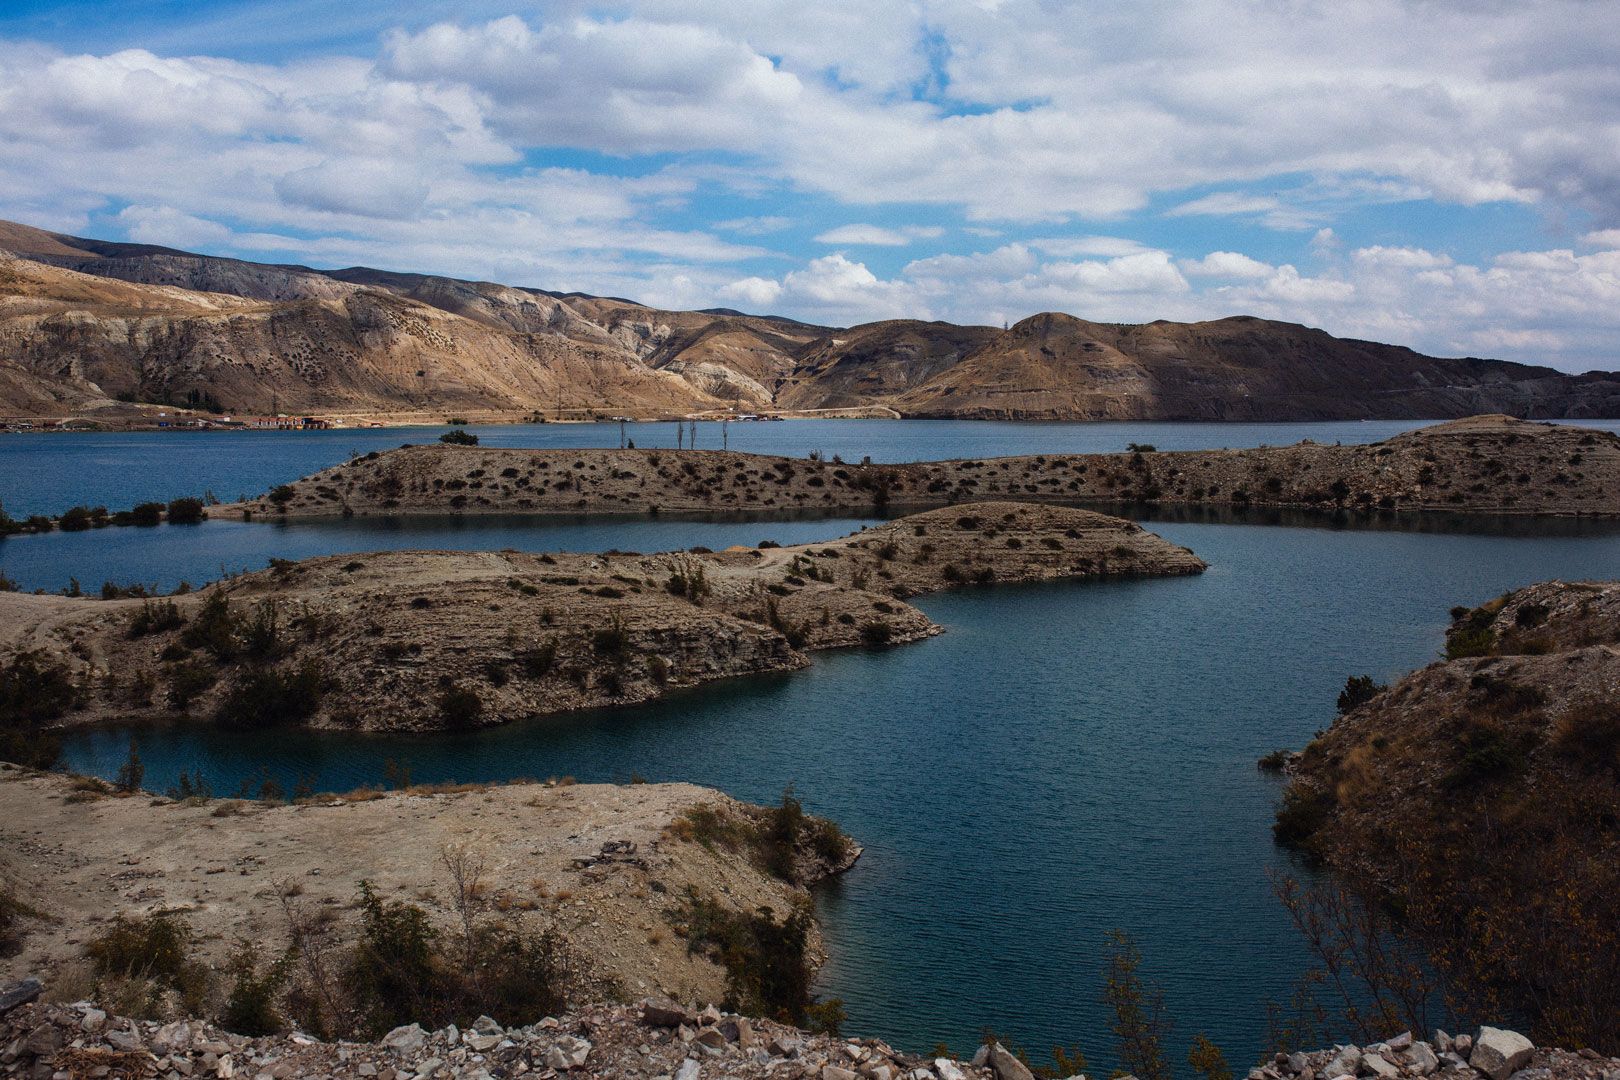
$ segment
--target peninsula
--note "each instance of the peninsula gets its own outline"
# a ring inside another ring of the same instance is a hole
[[[217,508],[210,513],[280,519],[420,513],[634,513],[744,511],[875,511],[935,507],[985,499],[1046,503],[1139,502],[1225,506],[1283,506],[1380,510],[1426,510],[1531,515],[1620,515],[1620,438],[1610,432],[1481,415],[1428,427],[1369,445],[1300,444],[1256,449],[1161,452],[1149,446],[1114,454],[1042,455],[897,464],[856,464],[814,456],[807,460],[718,451],[618,450],[530,450],[432,445],[364,455],[236,506]]]
[[[0,646],[7,672],[35,687],[24,724],[35,728],[190,712],[248,728],[289,722],[338,729],[411,730],[470,728],[544,713],[642,701],[715,679],[800,669],[815,649],[911,642],[940,629],[902,598],[959,586],[1072,578],[1192,574],[1205,569],[1201,559],[1126,520],[1072,508],[989,501],[914,514],[827,543],[652,555],[402,551],[316,558],[222,581],[190,594],[157,599],[112,600],[0,593]]]

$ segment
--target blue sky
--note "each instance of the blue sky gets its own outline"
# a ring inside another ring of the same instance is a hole
[[[0,9],[0,216],[71,232],[320,266],[365,264],[631,297],[666,307],[728,306],[840,325],[897,316],[999,324],[1052,308],[1107,322],[1261,314],[1449,355],[1500,356],[1575,369],[1620,367],[1620,13],[1601,0],[1512,5],[1463,0],[1146,0],[1130,5],[1022,0],[828,0],[824,3],[625,0],[621,3],[156,2],[11,0]]]

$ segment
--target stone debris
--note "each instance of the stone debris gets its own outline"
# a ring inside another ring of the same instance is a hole
[[[902,1080],[1034,1080],[1031,1068],[999,1042],[981,1047],[970,1061],[906,1054],[879,1040],[814,1035],[779,1023],[651,999],[636,1005],[591,1006],[525,1026],[505,1028],[493,1017],[481,1017],[466,1030],[451,1027],[431,1032],[416,1024],[397,1027],[376,1043],[324,1042],[300,1033],[254,1038],[231,1034],[196,1019],[162,1024],[111,1016],[91,1003],[19,1005],[0,1020],[0,1078],[128,1080],[343,1080],[527,1080]],[[1486,1027],[1475,1037],[1415,1039],[1409,1033],[1383,1043],[1277,1055],[1249,1072],[1250,1080],[1320,1080],[1433,1077],[1450,1080],[1620,1080],[1620,1059],[1537,1048],[1516,1032]]]

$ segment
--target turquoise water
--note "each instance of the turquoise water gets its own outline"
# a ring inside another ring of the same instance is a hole
[[[142,502],[211,492],[223,502],[258,493],[348,459],[351,454],[392,449],[406,442],[432,442],[446,427],[293,432],[158,432],[12,435],[0,437],[0,502],[11,515],[54,514],[78,504],[121,509]],[[1115,452],[1134,441],[1169,450],[1292,444],[1306,437],[1322,442],[1372,442],[1423,424],[1397,421],[1260,424],[1168,423],[1022,423],[975,421],[798,420],[728,424],[723,439],[730,449],[801,457],[814,450],[856,461],[865,455],[886,462],[1029,453]],[[615,424],[472,426],[484,444],[494,446],[577,448],[618,446],[621,428]],[[642,448],[675,446],[676,424],[626,424],[626,436]],[[697,445],[702,450],[722,447],[721,424],[699,423]],[[1620,425],[1609,420],[1590,425],[1616,430]]]
[[[1177,1019],[1175,1047],[1202,1030],[1246,1064],[1263,1045],[1265,1002],[1285,999],[1308,958],[1269,891],[1267,872],[1291,869],[1268,837],[1277,786],[1254,770],[1254,759],[1277,746],[1299,746],[1331,719],[1333,697],[1349,673],[1391,678],[1436,656],[1450,607],[1544,578],[1614,577],[1620,570],[1620,530],[1606,523],[1391,517],[1346,528],[1306,514],[1161,508],[1144,524],[1204,555],[1212,569],[1198,578],[969,590],[919,601],[949,633],[898,649],[821,654],[806,672],[715,685],[639,708],[578,714],[452,737],[355,737],[293,732],[243,736],[189,725],[139,731],[149,786],[164,788],[183,770],[199,770],[223,793],[267,767],[288,789],[306,774],[327,790],[380,782],[390,760],[407,762],[418,781],[574,775],[582,780],[689,780],[768,802],[791,782],[812,810],[835,817],[868,847],[860,866],[817,897],[832,954],[820,988],[847,1001],[852,1029],[923,1051],[941,1040],[966,1050],[986,1026],[1040,1054],[1053,1043],[1081,1043],[1099,1066],[1110,1065],[1106,1019],[1098,1002],[1105,931],[1118,926],[1134,934]],[[490,518],[129,527],[0,540],[0,569],[28,589],[138,581],[166,589],[286,558],[383,548],[642,550],[817,540],[853,531],[871,518]],[[46,435],[0,438],[0,498],[12,514],[56,511],[79,502],[119,507],[210,490],[229,500],[364,452],[434,438],[439,429],[291,433]],[[732,449],[884,460],[1118,450],[1133,440],[1171,449],[1379,439],[1414,425],[1401,423],[1249,425],[790,421],[730,426]],[[617,446],[616,424],[478,428],[488,445]],[[129,731],[73,734],[66,750],[72,768],[111,776],[124,756]],[[631,425],[640,446],[673,446],[674,425]],[[698,446],[719,446],[719,428],[701,424]]]
[[[1202,577],[959,591],[918,602],[950,632],[907,647],[819,655],[808,671],[690,691],[644,707],[570,715],[456,737],[358,737],[289,732],[247,737],[188,725],[139,732],[150,787],[197,768],[222,792],[267,766],[287,788],[306,773],[330,790],[380,781],[390,760],[408,762],[416,780],[573,776],[583,780],[692,780],[756,801],[772,801],[791,782],[812,810],[833,816],[868,847],[861,864],[818,897],[831,954],[820,988],[847,1001],[851,1029],[923,1051],[942,1041],[965,1050],[986,1026],[1034,1051],[1079,1041],[1098,1065],[1109,1065],[1106,1018],[1098,1001],[1105,931],[1119,926],[1133,933],[1177,1020],[1175,1047],[1202,1030],[1244,1065],[1263,1047],[1265,1002],[1284,1000],[1308,958],[1269,891],[1267,872],[1290,868],[1268,837],[1276,784],[1255,772],[1254,759],[1276,746],[1299,746],[1330,720],[1335,693],[1351,672],[1389,679],[1436,656],[1450,609],[1541,578],[1615,576],[1620,537],[1611,525],[1401,521],[1399,528],[1337,528],[1300,516],[1268,515],[1280,524],[1219,523],[1169,513],[1148,526],[1202,554],[1212,565]],[[377,523],[238,533],[214,526],[116,531],[153,538],[145,559],[183,564],[205,537],[315,548],[340,544],[499,547],[523,541],[649,550],[771,535],[784,540],[849,531],[858,519],[817,522],[563,522],[542,531],[495,521],[376,532]],[[74,734],[66,750],[72,768],[111,776],[125,753],[128,731]],[[32,538],[30,572],[56,581],[68,567],[49,563],[56,537]]]

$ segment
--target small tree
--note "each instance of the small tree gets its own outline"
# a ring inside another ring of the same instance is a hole
[[[131,735],[126,761],[120,766],[115,783],[118,790],[125,793],[132,793],[140,790],[144,777],[144,766],[140,758],[136,739]]]
[[[1366,703],[1385,690],[1387,686],[1377,683],[1368,675],[1350,676],[1337,698],[1337,709],[1340,714],[1345,714]]]
[[[463,446],[475,446],[479,444],[479,436],[458,428],[440,435],[439,441],[444,444]]]
[[[1110,953],[1103,998],[1115,1014],[1109,1028],[1115,1033],[1121,1068],[1142,1080],[1171,1080],[1171,1072],[1163,1052],[1162,1041],[1170,1026],[1164,1007],[1162,990],[1145,983],[1139,973],[1141,954],[1128,934],[1121,928],[1109,933]]]

